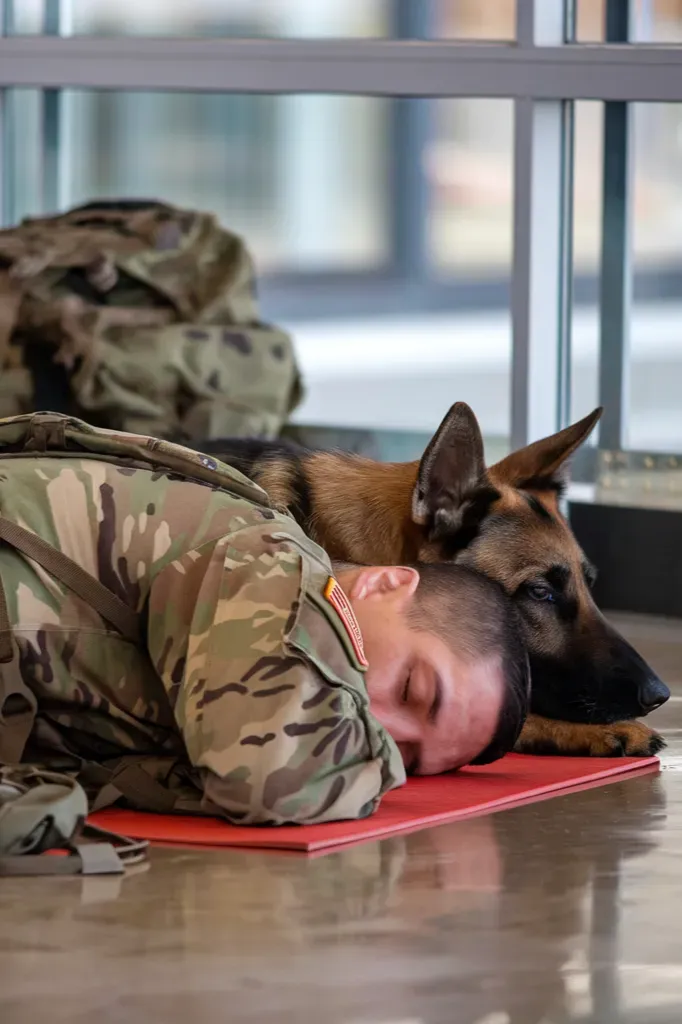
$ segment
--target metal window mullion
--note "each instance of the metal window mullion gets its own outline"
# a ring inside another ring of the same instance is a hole
[[[396,97],[388,101],[391,105],[390,129],[391,143],[390,187],[388,197],[390,208],[387,212],[391,230],[393,265],[407,287],[411,287],[428,276],[428,235],[430,190],[424,156],[432,134],[432,102],[409,97]],[[431,5],[415,3],[411,0],[395,0],[393,12],[393,35],[399,39],[419,39],[429,37],[433,14]]]
[[[566,271],[562,193],[566,183],[565,163],[567,154],[564,143],[565,119],[561,101],[519,100],[515,106],[514,182],[514,227],[511,312],[512,316],[511,447],[519,447],[559,429],[565,402],[561,397],[567,389],[561,373],[567,362],[562,350],[566,344],[566,309],[568,286],[565,281]]]
[[[612,450],[625,447],[630,393],[630,320],[632,289],[631,242],[632,202],[632,108],[628,102],[612,102],[604,104],[602,196],[602,227],[600,273],[599,346],[599,395],[604,411],[599,427],[599,447]],[[607,0],[605,38],[613,42],[627,43],[630,34],[631,0]]]
[[[65,104],[69,101],[62,89],[44,89],[42,99],[42,132],[40,142],[42,153],[42,210],[47,213],[57,212],[63,205],[65,187],[69,184],[65,180],[64,160],[69,158],[68,147],[63,145],[65,114]],[[72,13],[70,0],[44,0],[43,31],[46,37],[59,37],[70,34]]]
[[[655,102],[682,102],[682,47],[671,45],[537,45],[533,46],[417,40],[268,40],[117,37],[35,37],[0,38],[0,86],[55,88],[282,93],[338,93],[360,95],[525,98],[552,100],[579,99]],[[540,0],[552,7],[558,0]]]
[[[11,213],[11,208],[13,204],[12,161],[11,114],[10,110],[11,98],[7,88],[2,88],[0,92],[0,227],[5,227],[10,223]],[[0,0],[0,37],[8,35],[11,31],[13,26],[13,0]]]
[[[512,287],[511,445],[518,448],[560,428],[568,417],[570,366],[571,244],[572,223],[573,121],[572,104],[562,101],[535,100],[528,97],[515,101],[514,168],[514,209]],[[540,43],[566,38],[566,5],[559,0],[518,0],[517,29],[520,50],[531,52]]]

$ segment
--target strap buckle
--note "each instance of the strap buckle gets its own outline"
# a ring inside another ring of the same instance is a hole
[[[44,452],[49,449],[66,450],[66,425],[69,418],[55,413],[44,412],[34,414],[31,418],[27,431],[26,450]]]

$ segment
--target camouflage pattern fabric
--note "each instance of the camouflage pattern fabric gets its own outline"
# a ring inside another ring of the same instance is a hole
[[[0,231],[0,418],[47,407],[90,419],[103,427],[197,442],[224,436],[275,437],[302,396],[302,385],[290,337],[285,332],[260,320],[255,295],[255,271],[242,239],[221,227],[214,216],[155,202],[96,202],[55,217],[27,219],[13,229]]]
[[[361,667],[343,622],[323,594],[332,569],[325,552],[306,537],[288,513],[270,508],[266,494],[240,474],[208,459],[203,482],[122,455],[145,451],[146,439],[107,434],[77,422],[48,416],[0,422],[0,507],[3,517],[24,527],[76,561],[143,617],[145,646],[128,642],[77,596],[10,546],[0,545],[0,567],[16,649],[14,663],[0,666],[2,675],[16,670],[37,701],[37,716],[22,760],[78,775],[89,762],[110,767],[133,760],[169,794],[168,810],[219,814],[238,824],[308,823],[370,815],[385,792],[405,781],[402,759],[395,743],[371,715]],[[143,792],[128,804],[150,810]],[[161,457],[171,462],[176,446],[166,446]],[[200,471],[201,455],[187,453]]]

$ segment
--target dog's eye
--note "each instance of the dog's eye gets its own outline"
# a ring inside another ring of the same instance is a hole
[[[538,601],[547,601],[552,602],[556,599],[553,591],[549,585],[542,583],[537,584],[529,584],[527,587],[527,592],[532,599]]]

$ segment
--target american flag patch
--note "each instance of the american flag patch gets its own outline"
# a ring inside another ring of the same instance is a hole
[[[365,654],[361,631],[349,601],[343,590],[334,577],[330,576],[324,588],[324,597],[335,609],[345,627],[359,663],[366,668],[370,665]]]

